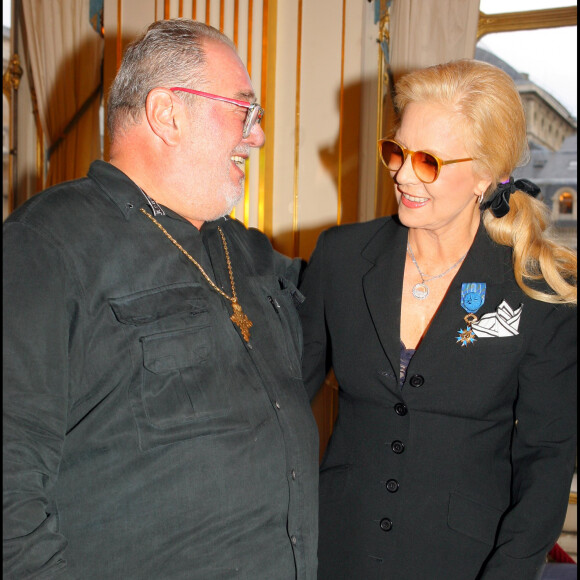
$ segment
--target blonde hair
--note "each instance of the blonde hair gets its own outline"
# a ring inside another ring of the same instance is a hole
[[[400,117],[408,104],[420,102],[436,103],[447,107],[460,117],[467,129],[468,141],[466,145],[469,155],[474,158],[474,171],[492,181],[483,196],[484,202],[492,195],[499,182],[508,178],[516,167],[527,163],[529,156],[524,109],[517,88],[509,75],[497,67],[481,61],[463,59],[414,71],[402,77],[395,86],[395,106]],[[483,223],[491,239],[497,243],[513,248],[513,267],[517,283],[528,296],[541,301],[552,303],[577,304],[577,257],[574,251],[557,242],[549,227],[548,209],[544,203],[521,191],[515,191],[510,198],[510,211],[504,216],[497,219],[489,209],[483,212]],[[544,281],[551,290],[538,288]]]

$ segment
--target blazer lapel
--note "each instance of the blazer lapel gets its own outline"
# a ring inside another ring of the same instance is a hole
[[[362,257],[369,262],[369,269],[363,277],[363,289],[367,305],[382,348],[391,365],[393,373],[398,377],[400,370],[400,328],[401,292],[406,254],[407,228],[401,225],[393,219],[386,222],[384,227],[375,235],[361,253]]]
[[[503,284],[506,271],[511,271],[511,254],[509,248],[495,244],[486,233],[484,226],[481,223],[473,243],[465,259],[454,278],[419,347],[417,353],[428,350],[431,343],[443,341],[453,346],[460,329],[466,328],[466,323],[464,319],[467,313],[461,305],[461,288],[463,283],[478,283],[485,282],[487,286],[486,295],[490,294],[491,286]],[[483,312],[489,311],[489,301],[487,298],[484,307],[476,314],[480,317]]]

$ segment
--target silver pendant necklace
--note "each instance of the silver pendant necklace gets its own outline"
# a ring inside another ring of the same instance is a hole
[[[466,256],[467,252],[456,262],[441,274],[427,278],[426,279],[416,260],[409,243],[407,243],[407,250],[421,278],[421,282],[414,285],[411,291],[414,298],[421,300],[425,299],[429,294],[429,288],[426,282],[443,277],[462,262]]]

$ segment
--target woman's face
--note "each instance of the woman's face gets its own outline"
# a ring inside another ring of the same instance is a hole
[[[479,222],[478,196],[490,185],[490,180],[484,179],[474,173],[472,160],[442,166],[439,175],[433,183],[425,184],[416,176],[411,164],[411,155],[408,155],[403,165],[399,170],[391,172],[395,185],[399,218],[404,225],[413,228],[430,230],[435,233],[441,233],[452,228],[471,228]],[[425,151],[431,153],[444,161],[471,157],[465,145],[469,129],[461,122],[460,118],[441,105],[428,103],[411,103],[405,108],[400,126],[394,138],[398,142],[411,151]]]

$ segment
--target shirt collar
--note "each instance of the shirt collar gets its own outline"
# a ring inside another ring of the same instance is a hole
[[[122,171],[110,163],[100,160],[95,160],[90,167],[88,176],[97,183],[110,200],[117,206],[128,221],[142,206],[147,211],[151,212],[154,217],[165,215],[171,218],[187,222],[184,217],[170,209],[157,203]],[[223,225],[231,219],[228,215],[213,221],[204,223],[201,230],[207,232],[217,229],[218,225]]]
[[[88,177],[97,183],[106,196],[116,205],[127,220],[141,207],[147,206],[147,202],[140,188],[126,174],[116,167],[109,163],[101,160],[96,160],[91,165],[88,173]]]

